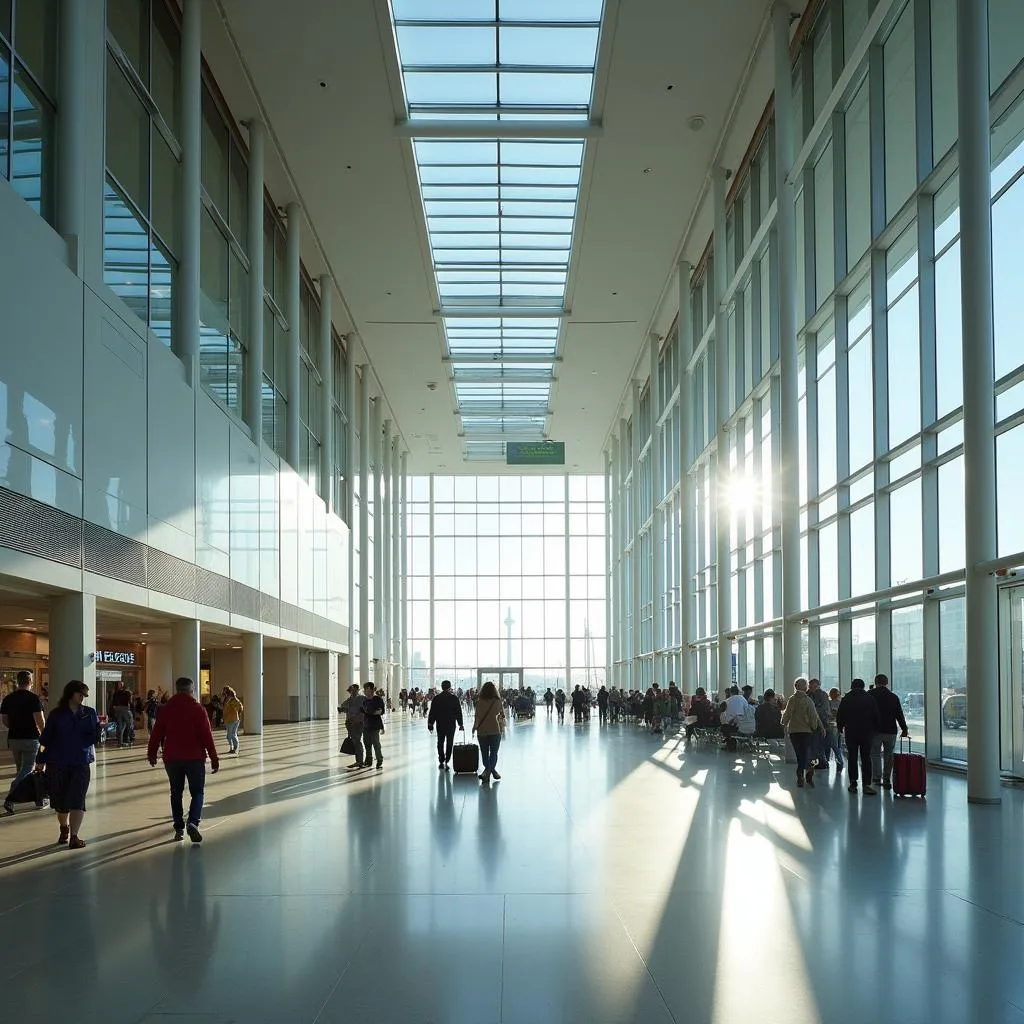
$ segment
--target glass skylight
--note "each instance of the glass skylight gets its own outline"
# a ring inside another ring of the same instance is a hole
[[[434,271],[464,434],[544,437],[565,298],[585,143],[570,125],[589,123],[603,0],[392,0],[392,14]],[[476,459],[504,449],[488,440],[474,450]],[[541,138],[530,138],[522,123],[536,122]],[[555,138],[540,129],[558,122]],[[440,133],[429,128],[447,121]],[[516,122],[514,133],[501,123]]]

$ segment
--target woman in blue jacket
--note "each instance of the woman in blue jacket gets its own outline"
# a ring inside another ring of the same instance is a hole
[[[66,684],[57,709],[48,717],[41,737],[37,764],[45,766],[51,804],[57,814],[60,827],[59,844],[68,844],[70,849],[79,849],[86,845],[79,835],[86,808],[86,796],[91,777],[90,766],[95,759],[94,748],[99,739],[100,731],[96,711],[83,703],[90,691],[82,681],[72,680]]]

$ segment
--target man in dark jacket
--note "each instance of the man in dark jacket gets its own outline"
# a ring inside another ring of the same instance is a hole
[[[888,790],[892,788],[891,775],[898,728],[902,737],[906,738],[909,734],[900,699],[890,688],[888,678],[884,673],[875,676],[875,685],[870,694],[877,706],[879,719],[878,730],[873,739],[872,747],[873,785],[879,785]]]
[[[451,681],[446,679],[441,682],[441,692],[436,695],[431,702],[428,717],[428,731],[433,731],[435,723],[437,727],[437,738],[438,766],[439,770],[447,770],[451,758],[456,728],[464,729],[461,703],[457,696],[451,692]]]
[[[878,792],[871,785],[871,749],[874,736],[878,731],[879,723],[878,707],[874,699],[867,693],[863,679],[857,678],[852,680],[851,689],[841,700],[836,716],[837,731],[845,732],[847,748],[850,793],[856,793],[858,788],[858,761],[864,776],[864,794],[873,796]]]
[[[199,828],[204,801],[206,760],[209,754],[212,774],[218,771],[219,761],[208,716],[203,706],[193,695],[194,683],[190,678],[182,677],[175,681],[176,693],[161,710],[149,739],[147,754],[150,764],[156,766],[158,754],[162,745],[165,770],[170,783],[170,801],[176,841],[182,841],[186,828],[193,844],[203,840]],[[183,811],[183,796],[186,780],[190,791],[190,806],[186,823]]]
[[[382,693],[375,689],[373,682],[366,682],[363,687],[364,695],[363,712],[364,716],[363,731],[363,740],[365,751],[364,763],[366,767],[370,766],[376,754],[376,766],[379,771],[383,766],[382,751],[380,741],[380,736],[383,731],[383,718],[386,708]]]

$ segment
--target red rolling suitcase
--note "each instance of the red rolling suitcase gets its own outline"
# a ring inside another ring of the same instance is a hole
[[[893,754],[893,791],[895,796],[913,796],[926,797],[926,761],[923,755],[903,752],[903,740],[901,736],[899,752]]]
[[[479,767],[479,747],[473,743],[457,743],[453,745],[452,757],[453,769],[456,774],[471,773],[476,774]]]

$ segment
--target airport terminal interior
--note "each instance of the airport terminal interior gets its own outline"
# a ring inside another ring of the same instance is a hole
[[[0,0],[0,699],[0,911],[3,1020],[304,1024],[748,1024],[1024,1024],[1024,3],[1011,0]],[[202,812],[176,823],[168,797],[183,706],[176,680],[188,679],[212,732]],[[883,755],[857,785],[858,741],[844,707],[888,707],[894,693],[901,709],[894,767]],[[825,738],[805,773],[804,680],[821,681]],[[380,749],[341,750],[370,719],[351,692],[369,686],[384,706]],[[736,686],[737,722],[783,703],[790,736],[732,735]],[[436,746],[447,679],[464,726],[451,765]]]

